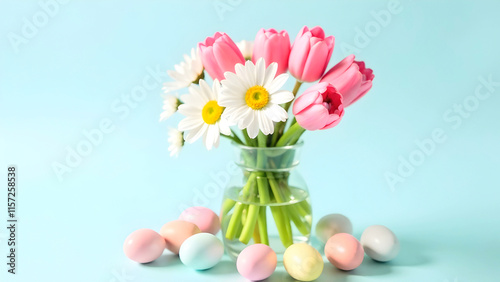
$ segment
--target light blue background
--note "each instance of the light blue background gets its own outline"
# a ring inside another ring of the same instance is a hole
[[[202,190],[210,183],[218,184],[211,175],[229,173],[225,167],[231,162],[230,145],[225,140],[219,149],[207,153],[200,142],[184,148],[178,159],[169,158],[167,150],[167,128],[175,126],[179,116],[163,124],[158,122],[162,104],[160,83],[126,114],[114,112],[111,106],[139,85],[148,73],[147,68],[158,69],[163,73],[181,60],[183,54],[216,31],[225,31],[236,41],[253,38],[261,27],[287,29],[292,40],[303,25],[320,25],[337,39],[330,66],[349,54],[340,46],[355,45],[358,59],[366,61],[375,73],[374,87],[365,98],[348,108],[342,123],[332,130],[307,133],[300,170],[309,182],[316,221],[327,213],[342,213],[352,219],[356,237],[370,224],[385,224],[397,234],[402,244],[400,256],[389,264],[378,264],[368,259],[357,270],[347,273],[338,271],[326,263],[322,281],[498,281],[500,256],[499,198],[500,136],[499,125],[500,87],[496,87],[459,125],[445,120],[442,116],[456,104],[470,103],[482,76],[500,82],[499,1],[400,1],[401,12],[393,15],[387,25],[375,30],[365,46],[355,44],[356,28],[363,30],[375,20],[373,14],[387,9],[387,1],[125,1],[72,1],[62,5],[34,35],[16,48],[9,40],[13,32],[21,37],[24,17],[30,21],[43,10],[36,1],[1,1],[0,8],[0,165],[3,183],[7,165],[16,164],[19,172],[18,276],[6,274],[6,228],[0,227],[0,278],[6,281],[244,281],[227,260],[211,270],[198,273],[182,266],[178,260],[167,255],[155,263],[143,266],[131,262],[122,254],[122,242],[129,233],[138,228],[158,229],[166,222],[177,218],[181,208],[200,201],[217,211],[222,193],[220,189],[208,195]],[[67,145],[73,148],[85,138],[82,131],[98,128],[102,119],[110,119],[114,127],[81,163],[59,181],[52,168],[54,162],[65,162]],[[392,189],[384,177],[387,172],[397,173],[401,157],[407,159],[419,149],[414,140],[430,139],[435,128],[443,130],[446,137],[414,170]],[[0,221],[6,221],[6,190],[2,189],[0,200]],[[292,281],[280,267],[270,281]],[[218,14],[214,3],[226,3],[228,9]]]

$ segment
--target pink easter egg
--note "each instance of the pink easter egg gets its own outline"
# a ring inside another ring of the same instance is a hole
[[[187,221],[195,224],[200,228],[201,232],[208,233],[215,235],[219,232],[220,228],[220,222],[219,218],[216,213],[215,213],[210,209],[203,207],[190,207],[182,212],[179,218],[181,220]]]
[[[247,247],[240,253],[237,259],[237,269],[240,274],[244,277],[250,280],[255,281],[262,280],[267,278],[272,275],[276,268],[277,264],[277,256],[275,252],[268,246],[263,244],[255,244]]]
[[[331,264],[338,268],[342,270],[351,270],[356,268],[362,263],[364,256],[364,250],[362,246],[358,240],[350,234],[344,233],[338,233],[330,238],[326,243],[324,251],[327,258]]]
[[[165,240],[166,244],[166,248],[175,254],[178,254],[181,246],[184,241],[188,238],[195,234],[200,233],[200,229],[193,223],[181,220],[175,220],[165,224],[160,230],[160,234]]]
[[[132,260],[141,263],[147,263],[153,261],[161,256],[166,246],[166,242],[162,236],[153,230],[149,229],[139,229],[130,234],[126,239],[124,243],[123,248],[125,255]]]

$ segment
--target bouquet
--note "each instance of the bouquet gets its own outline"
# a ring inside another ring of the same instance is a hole
[[[242,187],[236,187],[223,202],[221,210],[222,228],[225,240],[246,245],[253,239],[254,243],[270,244],[268,230],[272,221],[278,232],[281,243],[286,249],[294,240],[293,229],[309,238],[311,227],[311,205],[290,182],[290,171],[297,162],[296,149],[304,132],[329,129],[339,124],[344,114],[344,109],[362,97],[371,89],[374,74],[362,61],[356,61],[354,55],[348,56],[325,73],[334,47],[334,36],[327,36],[321,27],[308,28],[304,26],[291,45],[287,31],[278,31],[274,29],[260,29],[253,42],[243,41],[236,43],[225,33],[219,32],[207,38],[167,74],[174,80],[163,85],[166,94],[160,120],[164,120],[178,112],[186,117],[179,122],[177,129],[170,129],[168,141],[171,156],[177,156],[186,142],[190,144],[201,138],[208,151],[219,146],[220,137],[227,138],[239,147],[238,164],[244,169]],[[292,92],[282,88],[291,74],[296,80]],[[298,96],[300,87],[305,82],[315,83]],[[183,88],[188,88],[188,94],[179,97],[172,93]],[[210,83],[205,72],[211,77]]]

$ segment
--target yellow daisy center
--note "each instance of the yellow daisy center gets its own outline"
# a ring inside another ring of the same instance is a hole
[[[203,107],[202,112],[202,117],[205,123],[210,124],[214,124],[219,120],[224,108],[219,106],[216,100],[211,100]]]
[[[268,104],[269,100],[269,94],[267,90],[263,87],[261,86],[253,86],[247,90],[245,97],[246,104],[251,108],[255,110],[259,110],[266,106]]]

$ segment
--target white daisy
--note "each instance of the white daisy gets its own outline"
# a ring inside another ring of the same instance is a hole
[[[199,80],[199,85],[191,85],[189,88],[189,94],[181,96],[185,104],[179,105],[179,112],[187,117],[180,121],[178,128],[182,131],[186,131],[184,137],[187,142],[192,143],[203,136],[205,146],[209,151],[213,147],[218,147],[220,139],[220,133],[230,136],[231,132],[228,122],[222,116],[224,108],[218,105],[218,101],[221,87],[220,82],[216,79],[213,83],[212,89],[204,80]]]
[[[175,113],[178,109],[178,107],[181,103],[181,102],[177,97],[176,95],[166,95],[162,98],[164,98],[163,103],[163,111],[160,116],[160,121],[163,121],[167,119]]]
[[[243,40],[235,44],[237,45],[237,46],[246,60],[251,60],[252,58],[254,42],[252,41]]]
[[[168,151],[170,152],[170,156],[173,157],[173,156],[177,157],[184,144],[183,136],[182,132],[178,130],[173,128],[169,128],[168,135],[168,141],[170,145],[169,144]]]
[[[260,58],[255,65],[251,61],[247,61],[244,66],[238,63],[235,67],[236,74],[231,72],[225,72],[225,80],[221,82],[223,87],[219,102],[222,107],[226,107],[224,112],[224,116],[230,123],[237,123],[240,129],[246,129],[250,138],[254,138],[259,134],[259,129],[266,135],[273,133],[274,129],[274,122],[286,121],[288,117],[287,112],[279,105],[288,102],[294,99],[294,95],[289,91],[279,90],[285,83],[288,78],[288,74],[282,74],[275,77],[277,70],[277,63],[271,63],[266,70],[264,59]]]
[[[194,47],[191,51],[191,56],[184,54],[184,61],[174,66],[175,70],[168,70],[167,73],[175,81],[164,83],[164,87],[162,88],[164,91],[166,93],[187,87],[192,83],[196,83],[204,77],[202,61],[197,47],[195,51]]]

